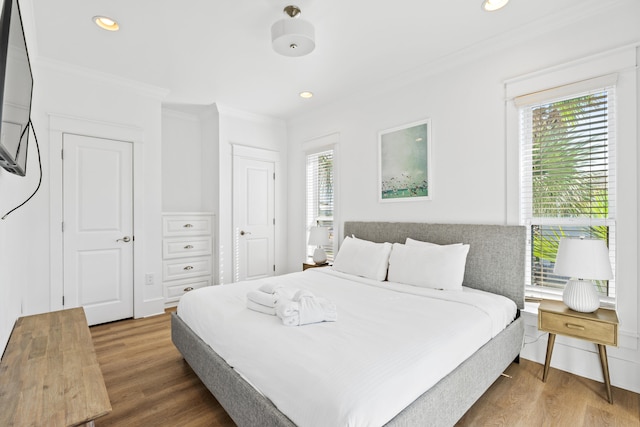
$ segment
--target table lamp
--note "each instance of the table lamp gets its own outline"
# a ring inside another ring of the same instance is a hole
[[[323,264],[326,262],[327,258],[326,254],[322,246],[329,244],[329,231],[327,227],[314,226],[310,228],[308,244],[316,247],[312,258],[315,264]]]
[[[600,303],[593,280],[609,280],[613,278],[608,249],[604,240],[598,239],[568,238],[561,238],[559,244],[554,270],[554,274],[570,278],[564,289],[563,296],[564,303],[572,310],[586,313],[596,311],[599,307]]]

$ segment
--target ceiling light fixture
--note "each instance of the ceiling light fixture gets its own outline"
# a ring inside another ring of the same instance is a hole
[[[118,31],[119,29],[119,25],[116,21],[111,18],[104,16],[94,16],[92,19],[96,25],[97,25],[101,28],[108,31]]]
[[[303,91],[299,93],[299,95],[301,98],[308,99],[313,97],[313,93],[309,91]]]
[[[482,9],[486,11],[490,12],[498,10],[502,8],[507,4],[509,0],[484,0],[482,4]]]
[[[297,57],[306,55],[313,51],[315,47],[315,31],[312,24],[299,18],[301,11],[297,6],[289,5],[282,10],[288,17],[280,20],[274,23],[271,28],[272,45],[274,50],[281,55],[292,57]]]

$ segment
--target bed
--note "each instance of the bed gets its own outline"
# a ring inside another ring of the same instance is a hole
[[[415,381],[403,380],[408,385],[393,384],[367,395],[367,384],[340,384],[333,387],[335,398],[332,403],[332,386],[322,383],[318,387],[318,393],[329,390],[329,394],[313,399],[314,390],[306,386],[299,396],[299,402],[289,403],[269,388],[269,382],[260,373],[272,370],[261,367],[246,368],[245,351],[239,355],[229,355],[230,348],[246,346],[247,340],[258,340],[261,334],[277,334],[285,330],[294,330],[310,343],[323,339],[322,334],[331,327],[316,328],[312,326],[272,329],[262,333],[260,328],[273,327],[263,318],[254,335],[234,343],[229,335],[224,335],[224,329],[236,321],[224,322],[219,319],[236,319],[232,316],[219,317],[218,343],[206,344],[208,326],[198,325],[186,308],[179,306],[177,313],[172,315],[172,340],[188,363],[237,424],[241,426],[277,426],[314,425],[296,410],[305,401],[312,401],[311,405],[334,421],[331,409],[322,405],[337,406],[347,398],[341,394],[344,389],[353,388],[363,394],[363,400],[374,402],[373,407],[400,405],[390,417],[388,412],[370,420],[363,420],[359,415],[340,421],[338,425],[387,425],[391,426],[430,425],[453,425],[475,402],[519,354],[523,336],[523,323],[518,311],[501,332],[496,332],[469,355],[464,355],[462,361],[456,361],[452,371],[434,377],[422,364],[420,379],[433,382],[409,402],[385,405],[378,403],[387,399],[390,403],[389,392],[407,388],[409,393],[416,393]],[[518,310],[524,307],[524,253],[525,235],[523,227],[514,226],[370,222],[345,222],[344,235],[375,242],[404,243],[407,237],[441,245],[464,243],[469,245],[464,272],[463,285],[468,292],[486,292],[508,298]],[[352,310],[337,292],[340,281],[350,279],[339,272],[332,275],[312,269],[310,273],[294,273],[280,279],[293,281],[304,287],[319,279],[328,285],[323,288],[311,288],[340,301],[338,324],[349,327]],[[231,300],[258,285],[249,283],[228,285]],[[353,289],[365,286],[374,294],[382,292],[378,287],[365,283],[356,283]],[[307,369],[314,372],[312,384],[323,375],[315,363]],[[395,367],[391,377],[402,379],[404,369]],[[356,401],[359,411],[373,412],[372,407]],[[291,384],[281,377],[271,383]],[[415,298],[397,292],[404,301]],[[353,376],[358,381],[364,380],[362,374]],[[250,316],[237,310],[237,316]],[[273,342],[279,343],[277,335],[273,335]],[[351,345],[345,341],[340,350]],[[368,360],[363,352],[362,365]],[[204,301],[199,295],[194,301]],[[392,340],[393,334],[383,339]],[[467,308],[465,313],[476,310]]]

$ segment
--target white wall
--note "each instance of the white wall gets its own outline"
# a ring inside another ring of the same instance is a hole
[[[526,34],[515,33],[449,57],[401,78],[390,80],[365,93],[356,93],[342,101],[299,117],[288,122],[290,167],[289,202],[289,271],[296,271],[304,258],[304,147],[307,142],[332,133],[338,133],[340,137],[336,184],[339,190],[335,206],[341,223],[346,220],[377,220],[505,224],[509,222],[508,213],[519,208],[508,205],[518,202],[506,197],[513,166],[507,162],[508,145],[518,142],[506,139],[506,108],[504,82],[513,78],[611,49],[640,41],[640,27],[636,24],[640,11],[640,2],[622,1],[601,10],[597,16],[583,16],[573,22],[556,22],[553,26],[523,28]],[[425,118],[432,118],[433,201],[405,203],[378,203],[377,190],[378,169],[377,136],[378,131]],[[631,292],[632,303],[620,305],[621,329],[633,332],[627,336],[626,347],[609,351],[612,384],[640,392],[640,353],[638,349],[638,318],[636,313],[640,303],[638,292]],[[554,353],[554,366],[596,379],[601,379],[599,360],[591,344],[569,339],[558,339]],[[522,354],[542,363],[546,341],[538,338],[535,315],[526,315],[528,344]],[[630,159],[632,167],[622,172],[625,178],[634,180],[632,194],[625,194],[627,205],[638,205],[637,171],[638,159],[636,154]],[[634,279],[618,285],[620,290],[637,288],[637,256],[617,274]],[[637,217],[628,230],[618,228],[618,233],[631,233],[626,249],[631,253],[638,254]],[[637,134],[630,140],[618,141],[630,148],[638,143]]]
[[[162,208],[164,212],[192,212],[203,211],[202,177],[203,165],[201,164],[203,143],[202,125],[198,115],[183,112],[166,107],[162,108]]]
[[[37,205],[34,201],[42,196],[38,193],[33,199],[21,208],[8,215],[4,220],[0,220],[0,349],[4,349],[16,319],[23,314],[23,306],[28,294],[27,286],[31,260],[28,254],[38,252],[37,247],[28,237],[32,226],[40,228],[48,212],[39,212]],[[5,215],[12,209],[24,201],[37,187],[38,176],[38,169],[36,148],[31,135],[28,154],[27,177],[21,177],[11,174],[0,168],[0,217]]]
[[[54,115],[58,122],[77,121],[98,126],[113,126],[120,129],[129,129],[141,137],[134,144],[134,169],[135,243],[134,310],[136,318],[162,312],[164,304],[160,280],[152,286],[144,286],[144,273],[151,272],[161,278],[161,101],[165,91],[53,63],[31,59],[34,73],[34,101],[32,117],[40,144],[44,177],[40,191],[24,208],[16,212],[0,225],[0,278],[1,311],[0,326],[0,345],[4,345],[15,320],[21,314],[28,315],[62,308],[61,301],[61,281],[55,277],[62,267],[55,262],[60,253],[52,244],[57,238],[60,222],[55,220],[61,201],[56,199],[62,189],[55,187],[61,182],[61,178],[50,174],[59,169],[59,152],[51,152],[50,124]],[[29,153],[29,175],[21,182],[0,173],[0,187],[8,206],[26,196],[37,180],[36,156],[32,146]]]

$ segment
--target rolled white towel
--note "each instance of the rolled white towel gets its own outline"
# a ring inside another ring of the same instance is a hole
[[[335,304],[324,298],[312,297],[314,298],[302,298],[299,304],[299,325],[302,325],[321,322],[333,322],[337,320],[337,310]]]
[[[251,309],[251,310],[270,315],[275,316],[276,314],[276,309],[272,307],[268,307],[254,302],[248,299],[247,300],[247,308]]]
[[[299,302],[302,298],[309,297],[314,297],[314,294],[309,291],[301,289],[295,292],[292,298],[293,301]]]
[[[278,299],[278,293],[267,293],[257,290],[252,290],[247,293],[247,300],[267,307],[274,308]]]
[[[291,300],[280,300],[276,305],[276,312],[279,318],[283,318],[288,317],[299,314],[300,307],[299,303]]]
[[[280,317],[280,318],[282,322],[285,326],[299,326],[300,324],[300,317],[296,312],[296,314],[289,316],[284,317]]]

